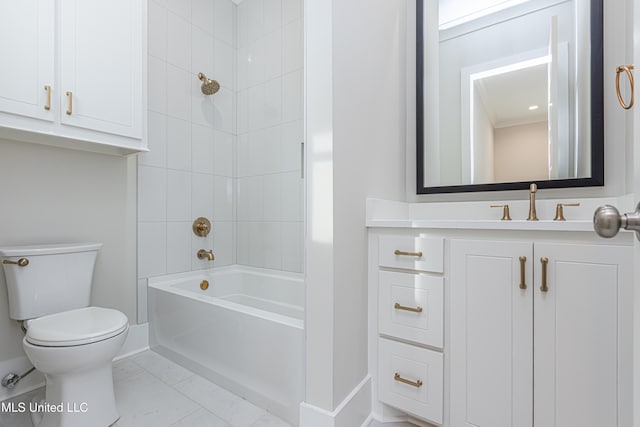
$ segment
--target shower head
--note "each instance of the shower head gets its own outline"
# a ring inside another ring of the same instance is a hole
[[[203,94],[207,95],[211,95],[217,93],[220,88],[220,84],[215,80],[208,79],[203,73],[198,73],[198,78],[203,82],[201,86],[201,90]]]

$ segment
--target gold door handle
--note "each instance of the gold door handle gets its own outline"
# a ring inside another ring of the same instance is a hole
[[[71,115],[73,111],[73,95],[71,91],[67,91],[66,94],[66,95],[68,98],[68,104],[66,112],[67,115]]]
[[[45,110],[49,111],[51,108],[51,87],[50,85],[46,85],[45,84],[44,89],[46,92],[46,102],[44,108]]]
[[[526,256],[521,256],[519,257],[520,265],[520,283],[519,288],[526,291],[527,287],[525,277],[525,272]]]
[[[547,268],[549,260],[545,256],[540,259],[542,267],[541,278],[541,286],[540,288],[541,292],[548,292],[547,277]]]
[[[403,306],[398,303],[395,303],[394,306],[395,309],[400,310],[408,311],[417,313],[421,313],[423,310],[423,308],[419,306],[415,308]]]
[[[21,258],[17,261],[3,260],[3,262],[2,263],[6,265],[17,265],[21,267],[25,267],[25,266],[29,265],[29,260],[26,258]]]
[[[412,256],[418,257],[422,257],[423,253],[421,251],[417,252],[406,252],[398,250],[395,250],[394,253],[395,255]]]
[[[631,108],[634,104],[634,79],[633,75],[631,71],[634,69],[634,65],[625,65],[621,66],[618,66],[616,70],[616,89],[618,100],[623,109],[627,110]],[[622,97],[620,86],[620,75],[623,71],[626,73],[629,80],[630,85],[631,93],[629,104],[626,104]]]
[[[419,388],[423,385],[422,381],[418,379],[417,381],[411,381],[403,378],[396,372],[394,375],[394,380],[414,387]]]

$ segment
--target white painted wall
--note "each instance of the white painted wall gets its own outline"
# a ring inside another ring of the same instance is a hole
[[[547,121],[495,129],[494,155],[495,159],[495,174],[496,182],[511,182],[524,181],[528,179],[543,180],[549,179],[548,132]]]
[[[384,1],[344,0],[329,2],[322,0],[310,0],[306,2],[307,58],[307,128],[308,156],[307,209],[308,213],[307,276],[307,403],[331,412],[367,376],[367,231],[365,227],[365,199],[369,196],[400,200],[404,197],[405,109],[405,25],[405,1]]]
[[[0,140],[0,181],[3,187],[0,219],[0,245],[20,245],[27,244],[94,241],[104,243],[96,260],[91,304],[118,309],[127,315],[131,324],[136,324],[136,266],[135,262],[136,224],[135,193],[136,189],[135,157],[119,157],[20,142]],[[21,339],[24,335],[15,321],[9,319],[4,274],[0,274],[0,362],[24,356]]]

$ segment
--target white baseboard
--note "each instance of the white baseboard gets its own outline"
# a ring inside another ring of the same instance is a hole
[[[371,413],[371,378],[368,374],[364,379],[338,406],[334,411],[330,412],[321,408],[302,402],[300,406],[300,427],[351,427],[358,426],[365,427],[369,425],[373,419]]]
[[[148,323],[130,326],[127,338],[121,350],[114,360],[121,359],[149,348],[148,331]],[[0,402],[44,386],[44,375],[38,371],[34,371],[24,378],[11,390],[0,386]],[[10,373],[21,375],[33,367],[31,363],[26,356],[24,356],[4,361],[0,361],[0,379]]]

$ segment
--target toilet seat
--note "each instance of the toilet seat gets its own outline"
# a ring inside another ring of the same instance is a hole
[[[27,329],[25,340],[33,345],[51,347],[64,347],[84,345],[111,338],[125,331],[128,327],[128,319],[124,314],[117,310],[98,307],[87,307],[49,315],[24,322]]]

